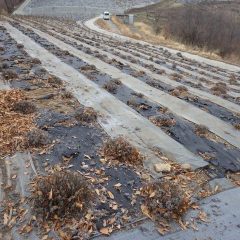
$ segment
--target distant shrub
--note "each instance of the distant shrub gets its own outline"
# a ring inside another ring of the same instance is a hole
[[[237,19],[236,15],[227,11],[215,9],[211,9],[211,10],[206,7],[197,5],[188,5],[171,12],[168,16],[168,20],[163,29],[164,34],[168,39],[168,37],[176,39],[176,40],[185,44],[195,46],[206,49],[212,51],[218,51],[222,57],[234,55],[240,56],[240,30],[239,26],[240,22],[239,17]]]

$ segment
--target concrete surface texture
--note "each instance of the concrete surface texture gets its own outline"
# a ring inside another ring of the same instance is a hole
[[[198,211],[191,211],[186,215],[185,221],[188,221],[194,224],[194,228],[189,228],[183,231],[177,230],[164,236],[160,236],[156,230],[151,222],[147,222],[143,224],[135,229],[124,232],[120,232],[113,235],[109,237],[99,237],[94,239],[99,240],[126,240],[124,239],[133,240],[191,240],[195,239],[228,240],[239,240],[240,232],[240,208],[238,207],[239,203],[240,195],[240,188],[234,188],[223,192],[205,199],[200,202],[200,209],[207,214],[207,218],[205,223],[199,220],[197,216]]]

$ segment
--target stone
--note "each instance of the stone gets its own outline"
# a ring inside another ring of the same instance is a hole
[[[183,164],[182,163],[181,168],[185,170],[190,170],[191,169],[191,165],[187,163]]]
[[[155,171],[158,172],[170,172],[171,170],[171,165],[166,163],[157,163],[159,164],[155,164],[154,167]]]

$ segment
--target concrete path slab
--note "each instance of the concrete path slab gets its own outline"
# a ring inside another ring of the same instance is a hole
[[[48,34],[36,29],[29,26],[29,28],[43,38],[47,40],[63,50],[65,50],[89,64],[95,65],[101,72],[106,73],[112,77],[120,80],[123,84],[137,92],[141,93],[152,101],[153,101],[167,108],[174,113],[194,123],[199,124],[206,126],[209,130],[229,143],[235,147],[240,148],[240,134],[233,126],[202,110],[184,101],[151,86],[141,81],[140,80],[122,72],[122,71],[104,62],[93,56],[89,55],[54,37]],[[237,109],[238,108],[240,113],[240,106],[236,105]],[[202,94],[206,94],[203,91]],[[229,104],[231,103],[227,101]]]
[[[240,232],[240,210],[239,206],[240,192],[240,187],[231,189],[205,199],[200,202],[200,207],[207,215],[207,222],[203,222],[196,219],[200,211],[190,211],[186,216],[185,220],[194,223],[197,230],[192,229],[182,230],[177,231],[163,236],[157,233],[156,229],[153,223],[147,222],[143,224],[137,228],[132,230],[116,233],[109,237],[98,237],[94,239],[99,240],[137,240],[191,240],[195,239],[202,240],[239,240]]]
[[[186,148],[171,138],[148,120],[144,118],[129,107],[101,88],[93,82],[89,80],[72,67],[64,63],[58,58],[26,36],[18,30],[7,23],[2,24],[7,30],[12,38],[23,45],[26,52],[33,58],[37,58],[42,62],[42,66],[50,73],[58,77],[67,83],[67,89],[72,92],[77,99],[84,105],[93,107],[96,110],[103,116],[98,119],[101,125],[110,136],[115,137],[122,134],[125,137],[134,145],[139,148],[146,157],[144,164],[152,173],[156,175],[154,168],[155,163],[162,162],[159,158],[155,156],[151,149],[157,147],[170,158],[179,163],[189,163],[194,168],[205,166],[206,162],[186,149]]]

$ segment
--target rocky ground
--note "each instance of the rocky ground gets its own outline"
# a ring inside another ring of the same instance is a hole
[[[81,239],[98,238],[102,235],[109,235],[118,230],[132,228],[150,218],[159,234],[164,235],[179,229],[197,230],[199,222],[207,225],[208,219],[207,208],[202,207],[202,202],[206,198],[229,191],[238,191],[240,164],[239,160],[240,152],[240,73],[237,67],[220,67],[192,59],[179,52],[174,53],[160,47],[140,42],[119,39],[99,33],[75,22],[37,17],[2,18],[0,25],[0,52],[1,64],[0,68],[1,140],[0,198],[1,202],[1,237],[19,239]],[[191,221],[184,219],[185,213],[189,209],[196,211]],[[70,212],[60,213],[62,204]],[[83,188],[82,193],[78,191],[78,183]],[[74,192],[69,198],[65,199],[69,192]],[[233,229],[239,224],[234,220]]]

